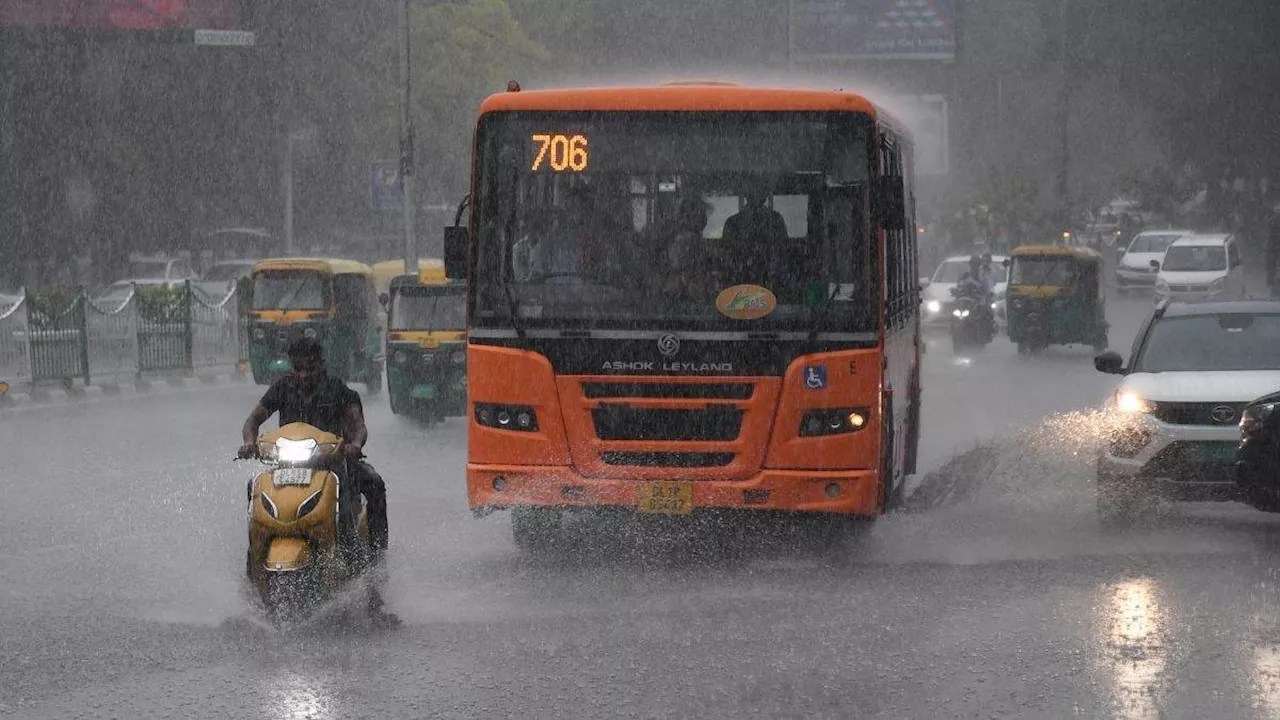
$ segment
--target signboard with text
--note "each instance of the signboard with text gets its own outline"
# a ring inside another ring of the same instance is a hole
[[[920,60],[953,61],[956,53],[956,0],[792,0],[790,39],[792,58],[798,60]]]
[[[241,28],[241,0],[0,0],[0,27],[77,29],[82,30],[169,30],[203,28],[223,30]]]

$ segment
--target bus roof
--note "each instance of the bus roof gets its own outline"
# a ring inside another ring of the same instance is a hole
[[[334,274],[351,274],[372,275],[371,267],[357,261],[342,259],[310,258],[275,258],[258,261],[252,268],[254,273],[265,270],[309,270]]]
[[[587,111],[837,111],[861,113],[874,117],[882,116],[884,112],[863,96],[852,92],[796,89],[743,87],[709,81],[702,83],[679,83],[660,86],[570,88],[496,93],[486,99],[479,110],[481,115],[492,112],[542,110]]]

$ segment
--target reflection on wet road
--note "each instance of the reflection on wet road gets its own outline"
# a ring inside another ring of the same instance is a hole
[[[1105,398],[1113,380],[1092,371],[1089,351],[1063,348],[1024,358],[1003,341],[957,361],[943,341],[926,355],[925,470],[973,448],[953,486],[906,511],[885,517],[866,538],[829,546],[800,529],[677,528],[584,519],[563,551],[534,561],[513,550],[505,515],[475,521],[466,510],[461,473],[466,433],[457,421],[429,431],[391,416],[382,397],[368,400],[371,457],[390,484],[393,545],[386,596],[405,626],[386,632],[344,621],[341,604],[311,624],[281,634],[262,621],[242,587],[246,466],[228,462],[242,419],[259,391],[247,388],[26,412],[0,418],[13,489],[0,533],[0,637],[0,716],[13,717],[679,717],[1271,717],[1280,715],[1280,586],[1276,573],[1280,520],[1234,504],[1174,507],[1128,536],[1105,535],[1097,527],[1091,492],[1091,450],[1098,434],[1090,407]],[[1112,346],[1123,347],[1149,305],[1137,299],[1114,309]]]

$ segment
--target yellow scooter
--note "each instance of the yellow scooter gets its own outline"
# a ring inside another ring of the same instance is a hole
[[[342,583],[358,574],[368,563],[370,555],[367,516],[363,498],[354,481],[347,482],[346,463],[341,453],[342,439],[304,423],[291,423],[260,437],[257,457],[270,468],[257,475],[249,486],[247,575],[272,617],[279,621],[303,615],[332,594]]]

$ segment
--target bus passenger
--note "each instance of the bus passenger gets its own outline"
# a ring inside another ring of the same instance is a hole
[[[694,194],[682,198],[677,213],[677,224],[675,233],[666,251],[668,274],[663,293],[670,299],[684,301],[711,300],[710,293],[713,287],[712,280],[712,269],[703,233],[708,223],[709,208],[701,196]]]
[[[770,266],[773,253],[785,243],[788,237],[788,232],[782,215],[767,206],[770,193],[765,183],[757,181],[748,187],[744,193],[746,204],[742,210],[725,221],[723,237],[725,250],[729,255],[729,282],[767,284],[770,279]]]

